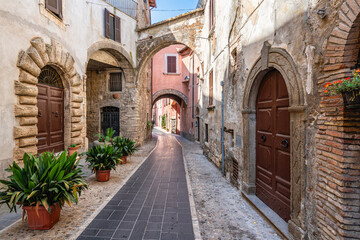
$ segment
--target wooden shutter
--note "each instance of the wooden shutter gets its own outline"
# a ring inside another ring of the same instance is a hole
[[[45,3],[45,7],[49,10],[55,14],[59,17],[62,18],[62,0],[46,0]]]
[[[177,73],[176,69],[177,65],[176,67],[177,64],[176,59],[178,58],[175,56],[167,56],[167,73]]]
[[[122,91],[122,73],[110,73],[110,91]]]
[[[110,38],[110,13],[105,7],[105,36],[106,38]]]
[[[119,42],[120,44],[121,40],[121,21],[119,17],[117,16],[115,16],[115,41]]]
[[[211,71],[209,77],[209,106],[212,106],[213,104],[213,71]]]

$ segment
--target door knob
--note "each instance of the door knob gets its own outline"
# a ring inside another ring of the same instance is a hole
[[[266,136],[263,134],[261,137],[261,142],[265,142],[266,140]]]
[[[38,117],[40,118],[42,115],[41,111],[38,111]]]
[[[288,148],[289,144],[288,140],[286,139],[285,139],[281,142],[281,146],[284,148]]]

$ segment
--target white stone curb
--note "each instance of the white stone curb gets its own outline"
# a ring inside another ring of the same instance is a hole
[[[178,142],[182,149],[183,158],[184,162],[185,171],[186,175],[186,179],[188,191],[189,200],[190,204],[190,208],[191,212],[193,229],[194,230],[195,240],[202,240],[199,223],[196,211],[196,207],[191,186],[188,170],[185,158],[184,149],[180,141],[174,136],[175,140]]]

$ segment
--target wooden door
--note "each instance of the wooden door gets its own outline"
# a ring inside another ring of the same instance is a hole
[[[42,84],[38,84],[38,95],[37,99],[38,113],[38,136],[37,134],[38,142],[37,146],[38,148],[38,152],[41,153],[46,151],[50,151],[59,152],[64,150],[64,116],[63,112],[64,106],[64,92],[62,88],[53,87],[48,85]]]
[[[257,145],[256,150],[256,195],[282,218],[287,222],[290,218],[290,114],[288,110],[289,102],[289,98],[286,85],[284,79],[278,71],[274,70],[265,76],[261,84],[257,98],[256,121],[256,141]]]

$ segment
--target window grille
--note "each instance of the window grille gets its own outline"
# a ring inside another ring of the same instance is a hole
[[[122,73],[110,73],[110,91],[122,91]]]

